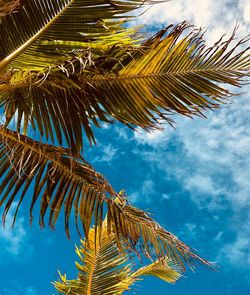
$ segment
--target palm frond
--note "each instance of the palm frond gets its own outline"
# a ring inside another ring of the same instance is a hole
[[[81,127],[83,127],[90,142],[95,142],[91,124],[99,125],[99,120],[109,122],[115,119],[131,127],[139,126],[147,130],[151,128],[157,128],[164,120],[172,124],[172,114],[177,113],[188,116],[199,115],[206,109],[217,107],[233,94],[227,89],[227,85],[241,87],[249,74],[250,61],[249,48],[237,52],[239,46],[248,41],[247,37],[241,40],[230,50],[230,46],[235,36],[235,31],[228,41],[221,40],[212,47],[206,47],[201,30],[195,29],[183,38],[181,36],[189,26],[186,22],[172,28],[168,28],[160,32],[142,44],[141,48],[113,46],[98,56],[93,56],[91,52],[86,52],[80,56],[76,56],[59,68],[52,69],[50,73],[45,77],[32,76],[28,73],[17,73],[4,83],[0,84],[1,102],[5,109],[7,124],[18,111],[19,123],[22,118],[27,127],[29,123],[48,138],[53,139],[53,126],[57,140],[61,144],[63,135],[73,151],[78,150],[82,147]]]
[[[194,266],[198,262],[211,266],[209,262],[201,258],[175,236],[163,228],[145,212],[130,205],[124,196],[116,193],[108,182],[83,159],[79,156],[74,155],[66,149],[40,143],[0,126],[0,176],[1,180],[0,191],[1,196],[0,207],[4,204],[3,221],[5,223],[6,216],[11,206],[18,196],[18,202],[13,221],[14,225],[19,208],[25,197],[31,194],[30,207],[30,215],[31,221],[34,206],[40,198],[40,225],[44,226],[45,215],[48,210],[48,223],[53,229],[64,204],[65,231],[69,237],[69,224],[72,208],[74,207],[74,214],[77,228],[80,233],[78,225],[80,220],[87,240],[91,223],[102,228],[103,212],[107,211],[107,229],[109,234],[114,233],[117,246],[122,250],[121,240],[134,251],[153,257],[160,257],[167,256],[185,270],[185,265]]]
[[[228,41],[219,40],[213,47],[207,47],[203,39],[203,32],[199,29],[194,29],[188,34],[182,38],[181,37],[190,26],[185,22],[171,29],[169,28],[158,33],[142,45],[142,51],[137,51],[133,57],[125,59],[125,63],[116,74],[87,77],[82,74],[80,78],[89,96],[100,103],[110,116],[126,124],[130,124],[144,128],[156,127],[157,123],[165,120],[171,123],[171,113],[177,113],[188,116],[199,115],[206,109],[215,108],[233,94],[227,89],[228,85],[239,87],[245,83],[244,78],[249,77],[250,69],[250,59],[249,48],[236,52],[239,46],[249,41],[248,37],[239,41],[230,50],[230,45],[234,39],[237,27]]]
[[[145,254],[145,256],[155,259],[157,257],[167,257],[169,258],[184,271],[187,264],[190,268],[195,267],[196,263],[200,263],[212,267],[212,263],[200,257],[188,246],[181,241],[174,235],[163,228],[144,211],[132,206],[122,198],[112,207],[110,202],[108,205],[107,226],[109,233],[114,232],[117,241],[118,247],[122,249],[122,245],[119,244],[120,239],[126,242],[127,246],[136,252],[141,252]]]
[[[65,139],[72,152],[79,151],[83,147],[82,127],[90,143],[95,143],[94,135],[90,124],[92,123],[99,128],[99,120],[107,122],[111,122],[110,118],[102,107],[98,102],[94,100],[90,101],[88,95],[79,82],[79,80],[75,75],[83,71],[88,72],[105,73],[114,70],[120,59],[129,56],[136,49],[126,46],[122,47],[114,46],[98,57],[94,58],[92,52],[88,50],[83,54],[77,55],[72,59],[57,67],[51,70],[47,77],[26,71],[18,71],[11,75],[5,83],[0,84],[0,106],[4,108],[5,122],[6,127],[16,118],[16,120],[14,128],[20,133],[22,128],[25,135],[27,130],[30,125],[43,136],[55,143],[55,139],[60,146]]]
[[[4,222],[9,209],[15,198],[19,197],[19,199],[14,218],[13,223],[14,224],[19,207],[27,193],[28,189],[32,189],[33,191],[30,208],[30,215],[31,221],[33,208],[39,197],[41,198],[40,211],[40,225],[44,227],[44,218],[46,213],[49,209],[49,223],[53,228],[64,203],[65,205],[65,225],[67,234],[69,235],[69,219],[72,208],[74,205],[75,217],[77,222],[79,215],[87,237],[93,215],[97,223],[102,219],[103,204],[116,195],[109,183],[98,173],[83,159],[75,156],[65,149],[43,144],[35,141],[25,136],[20,135],[1,126],[0,129],[0,156],[1,160],[0,169],[0,176],[2,180],[0,187],[0,193],[2,196],[0,202],[0,207],[6,202],[3,214],[3,222]]]
[[[81,241],[82,245],[81,247],[76,249],[76,253],[80,259],[81,263],[76,262],[76,266],[79,272],[77,280],[67,280],[66,275],[60,275],[60,281],[54,283],[55,288],[62,294],[77,294],[86,295],[90,294],[95,295],[121,294],[126,290],[128,290],[130,285],[135,281],[135,277],[130,277],[132,265],[128,263],[129,257],[120,252],[116,245],[115,236],[109,236],[105,225],[102,229],[101,238],[99,229],[92,228],[89,233],[88,241]]]
[[[17,13],[3,17],[0,24],[0,73],[4,74],[7,70],[16,69],[23,69],[41,71],[48,67],[60,64],[74,56],[74,52],[78,50],[82,50],[97,46],[99,50],[107,48],[114,44],[129,44],[134,43],[130,37],[131,30],[121,26],[125,14],[146,2],[142,0],[114,0],[110,1],[104,0],[52,0],[48,1],[38,0],[30,0],[25,2],[21,10]]]
[[[107,228],[107,224],[104,220],[104,225],[100,233],[100,228],[92,228],[89,233],[89,237],[88,241],[81,241],[81,248],[76,248],[76,252],[80,260],[80,263],[76,262],[76,268],[79,270],[77,279],[68,281],[66,275],[61,275],[59,271],[60,280],[53,283],[55,287],[61,294],[76,295],[87,295],[89,294],[96,295],[121,294],[129,289],[132,284],[141,279],[141,276],[150,275],[155,276],[169,283],[174,283],[181,275],[178,271],[178,265],[175,265],[169,258],[164,258],[156,261],[135,271],[132,263],[131,263],[133,256],[129,251],[122,252],[117,248],[115,235],[113,232],[109,235]],[[124,247],[126,244],[123,241]]]
[[[23,0],[0,0],[0,17],[2,17],[13,12],[16,12],[18,8],[19,10],[23,4]]]
[[[175,283],[181,276],[181,269],[172,261],[168,258],[164,257],[163,259],[160,259],[146,266],[142,267],[133,273],[132,272],[131,276],[136,278],[147,275],[154,276],[158,278],[163,280],[168,283]]]

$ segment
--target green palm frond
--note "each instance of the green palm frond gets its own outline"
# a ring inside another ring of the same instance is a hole
[[[133,272],[133,266],[131,262],[132,257],[130,251],[120,252],[116,244],[114,233],[108,234],[106,221],[104,223],[101,234],[99,229],[94,228],[90,229],[88,242],[84,241],[81,241],[81,248],[76,248],[76,252],[81,262],[81,263],[76,262],[76,266],[79,272],[78,274],[78,278],[74,280],[67,280],[66,275],[61,275],[59,272],[60,280],[53,283],[58,292],[62,294],[75,295],[96,295],[121,294],[129,289],[132,284],[141,279],[141,276],[148,275],[155,276],[169,283],[174,283],[181,275],[177,265],[168,258],[164,258],[156,261]]]
[[[5,205],[3,213],[3,223],[9,210],[17,197],[18,199],[13,225],[16,219],[17,213],[24,198],[31,194],[30,207],[30,216],[32,221],[32,210],[40,198],[40,225],[44,226],[45,215],[48,210],[49,226],[54,227],[60,213],[64,207],[65,229],[69,237],[69,224],[72,208],[74,208],[74,214],[77,228],[80,234],[78,225],[79,219],[87,239],[91,223],[102,228],[103,212],[107,211],[107,229],[109,233],[114,233],[117,246],[122,249],[121,239],[128,247],[137,252],[141,252],[150,257],[158,257],[167,256],[184,270],[186,264],[191,267],[197,262],[210,265],[208,261],[201,258],[175,236],[163,228],[145,212],[130,205],[124,196],[117,194],[103,176],[95,171],[88,163],[79,156],[72,155],[68,150],[40,143],[0,126],[0,174],[1,180],[0,191],[1,197],[0,206]]]
[[[107,48],[114,44],[132,44],[135,42],[129,37],[133,30],[124,28],[121,25],[126,14],[139,6],[144,4],[144,0],[114,0],[110,1],[104,0],[52,0],[48,1],[38,0],[29,0],[24,3],[23,8],[17,13],[3,17],[0,24],[0,73],[4,74],[4,71],[14,69],[24,69],[40,71],[51,66],[57,65],[73,57],[75,51],[97,47],[100,50]]]
[[[207,47],[203,39],[203,34],[201,30],[194,29],[188,35],[181,38],[181,36],[189,26],[186,21],[167,32],[169,28],[160,32],[142,45],[143,52],[137,51],[135,55],[120,69],[116,75],[100,75],[88,77],[82,74],[80,78],[91,100],[95,100],[102,104],[107,113],[116,119],[126,124],[130,124],[146,128],[158,126],[156,122],[166,120],[171,123],[171,113],[178,113],[189,116],[198,115],[205,109],[218,107],[221,102],[233,94],[227,89],[228,85],[240,87],[244,82],[243,78],[249,76],[250,70],[250,59],[249,48],[237,52],[238,47],[249,40],[248,38],[240,40],[233,48],[228,49],[234,39],[236,30],[230,38],[226,41],[221,40],[212,47]],[[164,37],[165,32],[169,33]]]
[[[0,0],[0,17],[4,16],[13,12],[17,11],[17,9],[20,9],[22,4],[23,0]]]

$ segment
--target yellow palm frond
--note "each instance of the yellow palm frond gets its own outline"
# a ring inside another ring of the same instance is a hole
[[[114,233],[116,243],[119,249],[123,248],[121,241],[125,242],[128,247],[137,252],[143,252],[146,256],[157,257],[167,256],[184,270],[186,264],[192,267],[197,262],[210,265],[208,261],[201,258],[175,236],[163,228],[145,212],[130,205],[122,194],[117,194],[101,174],[96,172],[80,155],[73,155],[69,150],[40,143],[0,126],[0,176],[2,180],[0,187],[0,206],[5,205],[3,213],[3,222],[15,199],[18,198],[18,203],[14,217],[13,224],[14,224],[20,206],[24,198],[31,195],[30,206],[30,216],[32,221],[32,210],[40,198],[40,225],[44,226],[45,215],[49,210],[49,225],[53,228],[64,205],[65,230],[69,237],[69,224],[72,208],[74,208],[74,214],[77,228],[80,233],[78,225],[80,221],[87,239],[92,221],[96,226],[102,227],[103,213],[107,211],[107,230],[109,234]]]
[[[67,280],[67,277],[59,272],[60,281],[52,283],[60,294],[77,295],[102,295],[121,294],[130,289],[131,285],[141,279],[142,276],[151,275],[159,278],[169,283],[173,283],[180,278],[181,274],[178,271],[178,265],[176,265],[168,258],[164,258],[156,261],[135,271],[133,269],[133,265],[131,262],[132,257],[130,251],[121,252],[116,245],[116,241],[115,234],[108,232],[106,220],[100,232],[100,228],[92,228],[89,233],[88,241],[81,241],[81,248],[76,248],[76,252],[80,260],[80,263],[76,262],[76,266],[79,272],[76,280]],[[123,241],[124,247],[126,244]]]
[[[90,100],[86,92],[81,86],[75,74],[83,71],[90,72],[102,73],[114,71],[121,58],[123,59],[127,57],[136,49],[129,47],[114,46],[98,57],[94,57],[91,51],[87,51],[85,54],[81,53],[59,67],[52,68],[47,77],[42,74],[32,73],[28,71],[19,71],[5,78],[5,83],[0,84],[0,106],[4,107],[4,112],[6,120],[6,127],[11,122],[15,122],[16,131],[21,132],[22,126],[24,134],[30,125],[43,136],[55,143],[55,137],[58,144],[62,145],[63,139],[65,139],[68,145],[73,152],[78,151],[82,148],[83,144],[82,127],[90,143],[96,143],[92,129],[91,124],[92,123],[99,128],[99,120],[107,122],[112,122],[104,109],[99,105],[98,101]]]
[[[130,36],[132,31],[121,26],[125,17],[124,15],[146,2],[141,0],[121,0],[117,1],[95,0],[88,1],[82,0],[52,0],[48,1],[34,0],[24,2],[22,9],[17,13],[3,17],[0,24],[0,73],[3,74],[8,70],[15,69],[24,69],[42,71],[46,68],[62,63],[74,56],[74,51],[97,47],[100,50],[107,48],[114,44],[129,44],[134,43]]]
[[[2,18],[0,25],[0,102],[5,107],[6,127],[16,113],[18,113],[16,131],[20,132],[21,121],[23,118],[24,135],[29,125],[54,142],[54,136],[61,145],[64,137],[73,152],[80,150],[83,146],[82,125],[91,144],[95,142],[94,136],[89,121],[93,121],[95,125],[99,126],[97,118],[107,121],[104,110],[96,103],[92,106],[84,96],[84,90],[78,87],[74,77],[71,80],[71,90],[65,86],[65,79],[69,80],[69,75],[83,72],[86,67],[95,69],[97,73],[107,71],[125,48],[133,47],[138,41],[134,34],[138,28],[124,28],[123,23],[129,19],[128,12],[144,4],[155,3],[159,1],[126,0],[118,1],[94,0],[90,1],[78,0],[57,0],[43,1],[32,0],[22,3],[23,7],[16,13]],[[13,1],[5,1],[4,9],[16,6]],[[118,51],[116,47],[121,48],[115,58],[111,52]],[[40,87],[46,79],[48,85]],[[62,79],[62,83],[56,83]],[[69,118],[68,122],[65,117]]]
[[[178,265],[175,265],[172,260],[166,257],[163,258],[158,260],[150,264],[139,269],[130,275],[136,278],[147,275],[154,276],[158,278],[163,280],[168,283],[175,283],[181,276],[181,269],[179,269]]]
[[[116,237],[117,243],[119,248],[123,248],[120,244],[121,240],[125,241],[127,246],[133,250],[142,252],[147,256],[152,258],[165,256],[170,258],[180,269],[185,270],[187,265],[193,268],[197,262],[212,267],[212,264],[208,261],[200,257],[188,246],[181,241],[174,235],[163,228],[144,211],[125,203],[123,198],[120,203],[116,203],[113,207],[109,202],[108,206],[107,223],[108,232],[110,233],[113,231]]]
[[[33,194],[30,203],[30,215],[31,221],[33,208],[38,199],[41,198],[40,213],[40,225],[43,226],[45,214],[49,209],[49,223],[53,228],[64,203],[65,205],[65,225],[67,234],[69,234],[69,220],[72,207],[74,207],[75,217],[77,223],[79,215],[86,235],[87,235],[93,215],[97,224],[102,218],[103,205],[106,200],[108,202],[117,195],[110,185],[101,174],[97,173],[84,159],[79,156],[75,156],[66,149],[56,147],[40,143],[0,126],[0,156],[1,160],[0,169],[0,176],[2,180],[0,187],[1,200],[0,201],[0,207],[6,201],[3,216],[3,222],[5,220],[7,213],[15,198],[19,197],[18,203],[14,217],[13,224],[14,224],[19,207],[24,198],[28,196],[27,191],[32,188]]]
[[[128,290],[134,279],[130,276],[132,264],[128,264],[129,257],[121,253],[117,247],[114,235],[108,236],[107,227],[103,226],[100,238],[100,231],[92,228],[89,233],[88,241],[81,241],[82,245],[80,249],[76,248],[76,252],[80,259],[81,263],[76,263],[76,266],[79,272],[77,280],[67,280],[65,274],[64,276],[60,275],[61,282],[55,282],[54,285],[59,292],[63,294],[95,295],[114,294],[121,294],[126,290]]]

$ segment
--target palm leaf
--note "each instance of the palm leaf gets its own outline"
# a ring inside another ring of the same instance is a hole
[[[27,193],[28,189],[33,188],[33,195],[31,200],[30,213],[31,221],[33,208],[39,197],[41,197],[40,214],[40,225],[44,227],[44,218],[47,210],[49,210],[49,223],[53,228],[64,203],[65,203],[65,225],[67,234],[69,234],[69,219],[72,208],[74,204],[76,221],[80,216],[85,233],[87,236],[92,217],[94,214],[97,221],[102,218],[103,203],[109,200],[109,196],[114,198],[116,194],[108,183],[101,174],[97,173],[84,159],[75,156],[65,149],[39,143],[25,136],[22,136],[1,126],[0,129],[0,155],[1,159],[0,172],[0,176],[2,180],[0,187],[0,193],[2,196],[0,202],[0,206],[6,201],[3,216],[3,222],[4,222],[9,209],[19,192],[19,200],[13,222],[14,224],[19,207]]]
[[[160,123],[166,121],[172,124],[172,114],[177,113],[188,116],[199,115],[207,108],[215,108],[232,94],[227,88],[227,85],[240,86],[244,84],[243,78],[249,76],[250,57],[248,48],[237,53],[238,47],[249,40],[247,38],[239,41],[233,48],[229,48],[234,39],[235,31],[228,41],[219,40],[214,47],[206,47],[202,37],[202,32],[195,29],[181,39],[181,36],[190,25],[183,23],[169,30],[170,28],[161,31],[138,47],[114,46],[94,57],[90,51],[74,58],[64,64],[62,69],[54,68],[46,78],[31,77],[29,73],[16,73],[7,82],[0,85],[1,101],[5,109],[7,125],[18,112],[18,131],[23,120],[26,129],[29,122],[37,129],[48,138],[54,138],[53,130],[60,145],[64,136],[72,151],[79,150],[82,146],[81,126],[83,126],[90,142],[95,142],[91,122],[99,127],[99,120],[109,122],[115,119],[131,127],[139,126],[147,130],[151,128],[158,128]],[[37,82],[38,78],[42,83]]]
[[[5,16],[1,21],[0,26],[0,73],[4,74],[7,70],[16,69],[24,69],[40,71],[51,66],[57,65],[73,57],[75,51],[85,49],[98,47],[99,50],[107,48],[113,44],[124,44],[133,42],[129,36],[132,30],[120,27],[125,14],[143,4],[146,1],[138,0],[114,0],[110,1],[104,0],[52,0],[48,1],[36,0],[29,0],[24,3],[23,8],[17,13]]]
[[[137,51],[130,61],[126,58],[125,63],[116,75],[99,75],[89,78],[82,74],[80,78],[91,100],[95,100],[102,104],[107,113],[116,119],[126,124],[130,124],[144,128],[156,127],[158,122],[167,121],[171,123],[171,113],[178,113],[189,116],[198,115],[205,109],[218,107],[221,102],[233,94],[226,87],[230,85],[239,87],[244,84],[243,78],[249,76],[250,62],[249,47],[237,53],[238,47],[249,40],[249,38],[241,39],[232,49],[228,49],[235,36],[236,29],[227,41],[220,40],[212,47],[206,47],[202,31],[195,29],[185,36],[180,38],[190,26],[185,22],[169,30],[169,27],[165,30],[159,32],[143,45],[144,52]]]
[[[104,73],[115,69],[114,65],[119,63],[120,57],[124,58],[128,56],[136,49],[126,46],[122,49],[121,47],[114,46],[100,56],[95,59],[91,51],[87,51],[84,56],[82,53],[64,64],[59,68],[53,68],[44,83],[40,82],[44,79],[43,75],[39,75],[25,71],[19,71],[11,75],[9,81],[0,85],[0,106],[3,106],[6,120],[6,127],[15,120],[15,128],[19,133],[23,130],[25,135],[30,124],[33,128],[38,130],[40,134],[53,142],[57,141],[61,146],[64,138],[68,145],[73,152],[78,151],[82,148],[83,143],[82,128],[83,127],[90,143],[95,143],[94,135],[91,126],[91,122],[99,128],[99,119],[106,122],[111,122],[104,109],[99,105],[98,101],[91,100],[73,73],[88,72]]]
[[[67,280],[66,275],[61,275],[59,271],[60,281],[59,281],[53,283],[56,289],[63,294],[74,295],[90,295],[88,294],[96,295],[121,294],[125,291],[129,290],[131,285],[140,279],[141,276],[148,275],[155,276],[169,283],[174,283],[182,275],[174,268],[178,269],[178,265],[176,265],[169,259],[165,258],[154,262],[147,266],[141,268],[136,271],[133,271],[133,266],[130,260],[132,257],[130,251],[120,252],[116,244],[115,234],[108,234],[108,232],[106,223],[104,223],[101,234],[99,229],[94,228],[90,229],[88,242],[82,240],[80,249],[76,248],[76,253],[80,259],[81,263],[76,262],[76,266],[79,272],[77,280]]]
[[[163,228],[144,211],[132,206],[124,201],[123,197],[115,206],[108,204],[107,225],[109,233],[114,232],[117,242],[119,248],[122,249],[122,246],[119,241],[122,240],[126,242],[127,246],[136,252],[143,252],[148,257],[152,259],[165,256],[171,259],[180,269],[185,270],[187,265],[192,268],[197,262],[212,267],[212,264],[208,261],[200,257],[188,246],[182,242],[174,235]]]
[[[146,275],[154,276],[158,278],[163,280],[168,283],[175,283],[181,276],[181,271],[175,263],[165,256],[163,259],[160,259],[148,265],[141,268],[133,273],[132,274],[131,276],[137,278],[143,276],[148,276]]]
[[[91,223],[102,228],[103,212],[107,211],[107,229],[109,233],[114,233],[117,245],[121,250],[123,247],[121,241],[125,242],[132,250],[153,257],[167,256],[184,270],[186,264],[192,267],[197,262],[210,265],[208,261],[201,258],[175,236],[164,229],[145,212],[130,205],[124,196],[116,193],[108,182],[83,159],[70,153],[67,149],[60,148],[40,143],[0,126],[0,176],[2,181],[0,187],[1,200],[0,206],[5,205],[3,213],[3,222],[5,222],[6,216],[11,206],[18,196],[18,203],[13,221],[13,226],[19,209],[26,195],[31,195],[30,206],[30,217],[32,222],[32,213],[35,205],[40,198],[40,225],[44,227],[44,221],[47,210],[49,224],[53,229],[64,204],[65,231],[69,237],[69,221],[73,207],[77,228],[80,234],[79,219],[87,239]]]
[[[106,227],[102,227],[101,239],[99,231],[94,228],[90,229],[88,241],[81,241],[82,245],[80,249],[76,248],[76,252],[80,259],[81,263],[76,263],[76,266],[79,272],[77,280],[67,280],[66,275],[60,275],[60,281],[54,283],[55,288],[61,293],[70,295],[77,294],[86,295],[121,294],[128,289],[135,279],[130,277],[132,264],[128,263],[129,258],[121,253],[117,247],[115,240],[115,236],[109,236]]]
[[[97,73],[105,73],[114,63],[118,63],[118,57],[125,54],[139,39],[130,37],[137,29],[123,28],[124,14],[146,3],[141,0],[108,1],[104,0],[93,1],[75,0],[60,0],[46,1],[28,0],[20,12],[3,18],[0,24],[0,104],[5,106],[6,127],[17,114],[17,131],[21,132],[22,123],[25,135],[30,122],[32,127],[54,142],[54,136],[61,146],[64,137],[72,151],[79,151],[83,146],[82,125],[91,144],[95,142],[94,136],[89,121],[93,121],[94,125],[99,126],[97,118],[110,122],[102,108],[95,102],[91,103],[86,99],[84,89],[78,86],[75,78],[69,79],[69,75],[89,71],[90,67]],[[145,1],[149,3],[155,3],[160,1]],[[48,84],[41,86],[45,80]],[[65,85],[70,84],[70,89]]]

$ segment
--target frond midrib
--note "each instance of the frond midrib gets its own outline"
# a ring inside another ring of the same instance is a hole
[[[36,41],[43,32],[55,22],[57,18],[61,15],[74,0],[70,0],[59,12],[40,29],[40,31],[39,31],[23,44],[13,52],[6,57],[2,60],[0,62],[0,70],[7,66],[11,61],[15,59],[15,57],[22,53],[26,48]]]
[[[248,68],[232,68],[228,67],[230,68],[222,68],[202,69],[196,69],[181,71],[170,71],[159,73],[139,74],[110,76],[98,76],[91,78],[86,79],[86,80],[91,81],[112,81],[123,80],[144,79],[158,77],[164,77],[170,75],[175,76],[182,75],[186,75],[198,73],[211,73],[223,71],[239,71],[243,72],[246,71],[250,71],[250,69]]]
[[[94,260],[92,264],[91,262],[90,269],[90,270],[87,281],[87,294],[85,295],[92,295],[92,291],[93,279],[96,266],[98,257],[100,251],[100,247],[99,243],[96,243],[95,248],[96,246],[95,251]]]

